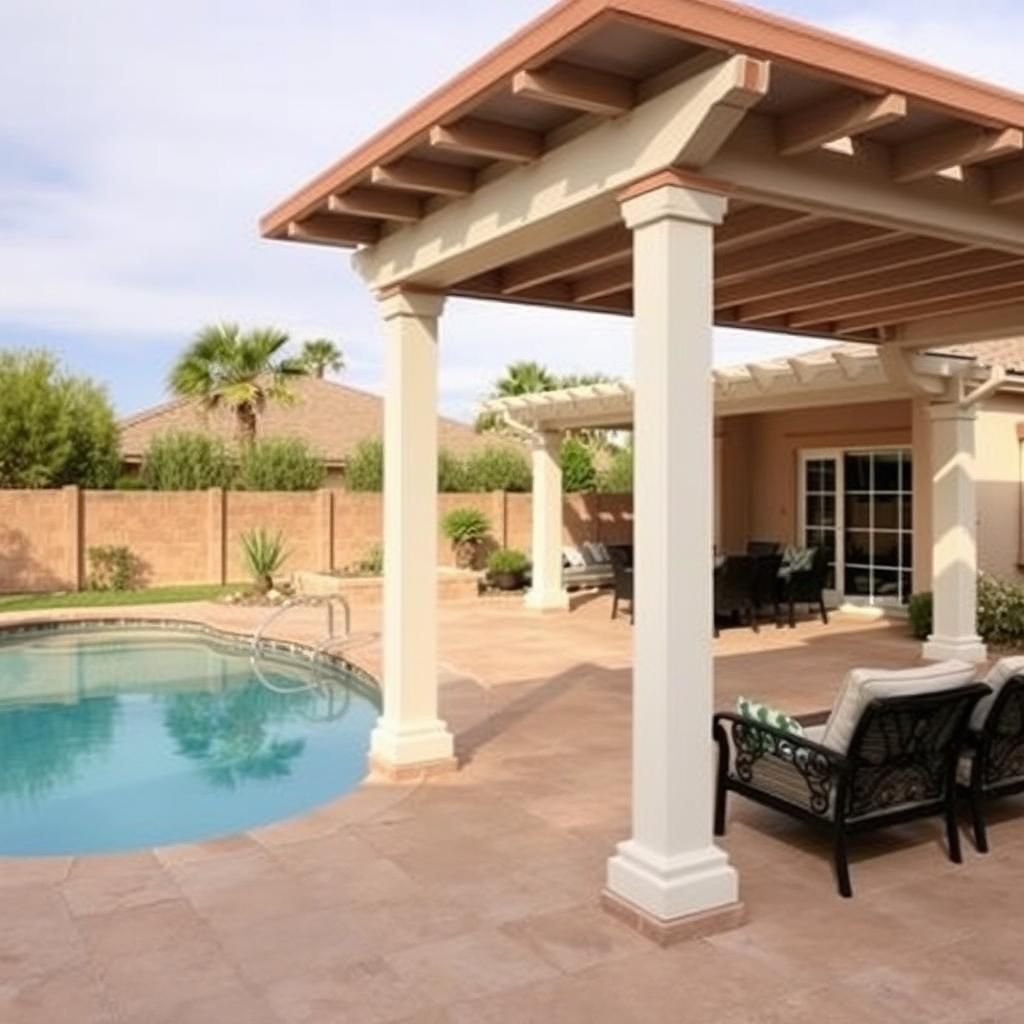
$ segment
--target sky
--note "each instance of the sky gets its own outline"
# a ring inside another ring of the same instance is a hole
[[[372,301],[342,251],[259,240],[256,225],[259,214],[549,5],[547,0],[374,0],[291,0],[0,0],[0,37],[5,44],[0,70],[0,346],[48,347],[69,366],[106,384],[119,412],[126,414],[164,400],[167,370],[199,326],[221,320],[283,327],[295,340],[326,335],[340,342],[348,364],[342,379],[355,386],[381,391],[383,350]],[[440,388],[442,409],[463,419],[512,359],[538,359],[555,371],[631,375],[630,322],[624,318],[453,299],[446,309],[441,331]],[[760,6],[1024,91],[1019,41],[1024,35],[1024,7],[1014,0],[769,0]],[[734,331],[715,334],[718,365],[788,354],[808,347],[807,341]]]

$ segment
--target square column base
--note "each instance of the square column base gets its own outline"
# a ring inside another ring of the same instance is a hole
[[[959,637],[950,638],[933,635],[922,646],[922,659],[933,661],[959,660],[971,663],[985,663],[988,659],[987,647],[979,636]]]
[[[371,736],[370,762],[373,770],[390,778],[413,778],[453,769],[456,764],[454,753],[454,738],[444,722],[439,720],[411,725],[395,724],[382,717]]]
[[[667,926],[685,918],[737,905],[739,901],[737,872],[730,866],[726,853],[714,845],[670,857],[662,857],[640,845],[634,839],[618,844],[617,853],[608,861],[607,878],[607,892],[647,915],[651,920],[661,922]]]
[[[667,921],[655,917],[606,888],[601,894],[601,903],[604,910],[647,938],[666,948],[681,942],[704,938],[743,926],[747,921],[748,917],[745,905],[740,902]]]
[[[527,609],[537,611],[564,611],[569,609],[570,604],[568,591],[564,589],[546,590],[537,591],[531,588],[527,593],[524,600],[524,604]]]

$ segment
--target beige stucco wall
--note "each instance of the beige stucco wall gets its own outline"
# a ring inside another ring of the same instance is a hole
[[[980,567],[983,571],[1008,578],[1020,578],[1021,512],[1021,444],[1018,438],[1018,425],[1024,424],[1024,395],[1001,394],[985,403],[978,417],[977,432],[978,539]]]

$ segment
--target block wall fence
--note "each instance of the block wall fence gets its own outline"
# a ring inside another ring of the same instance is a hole
[[[189,492],[93,491],[70,487],[57,490],[0,490],[0,593],[77,590],[88,586],[88,549],[95,546],[125,545],[138,557],[146,585],[235,582],[247,578],[239,538],[253,527],[283,532],[289,557],[284,570],[340,570],[363,559],[382,539],[382,495],[331,490],[298,493],[210,491]],[[632,496],[628,495],[567,495],[565,503],[565,544],[578,545],[584,542],[629,543],[632,536]],[[529,552],[531,536],[531,495],[497,492],[439,495],[439,519],[454,507],[474,506],[488,515],[495,543]],[[453,563],[450,544],[441,536],[438,547],[441,565]]]

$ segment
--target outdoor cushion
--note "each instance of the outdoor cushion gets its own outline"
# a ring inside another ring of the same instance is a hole
[[[779,577],[787,577],[793,573],[807,571],[812,567],[816,551],[815,547],[801,548],[791,545],[784,549],[782,563],[778,571]]]
[[[794,718],[770,706],[741,696],[737,701],[737,713],[746,718],[775,728],[795,736],[802,736],[804,731],[799,722]]]
[[[587,564],[583,556],[577,548],[571,547],[564,547],[562,550],[563,560],[568,568],[585,568]]]
[[[604,544],[593,542],[584,542],[582,546],[582,553],[584,561],[587,565],[600,566],[610,564],[611,559]]]
[[[973,682],[975,667],[965,662],[952,660],[906,670],[870,669],[854,669],[847,674],[833,705],[821,742],[840,753],[847,751],[865,709],[875,699],[910,696],[950,689]]]
[[[976,706],[970,721],[971,728],[976,731],[980,731],[983,727],[990,711],[1003,687],[1014,675],[1024,674],[1024,655],[1000,659],[989,672],[984,681],[992,690],[991,695],[982,698]]]

